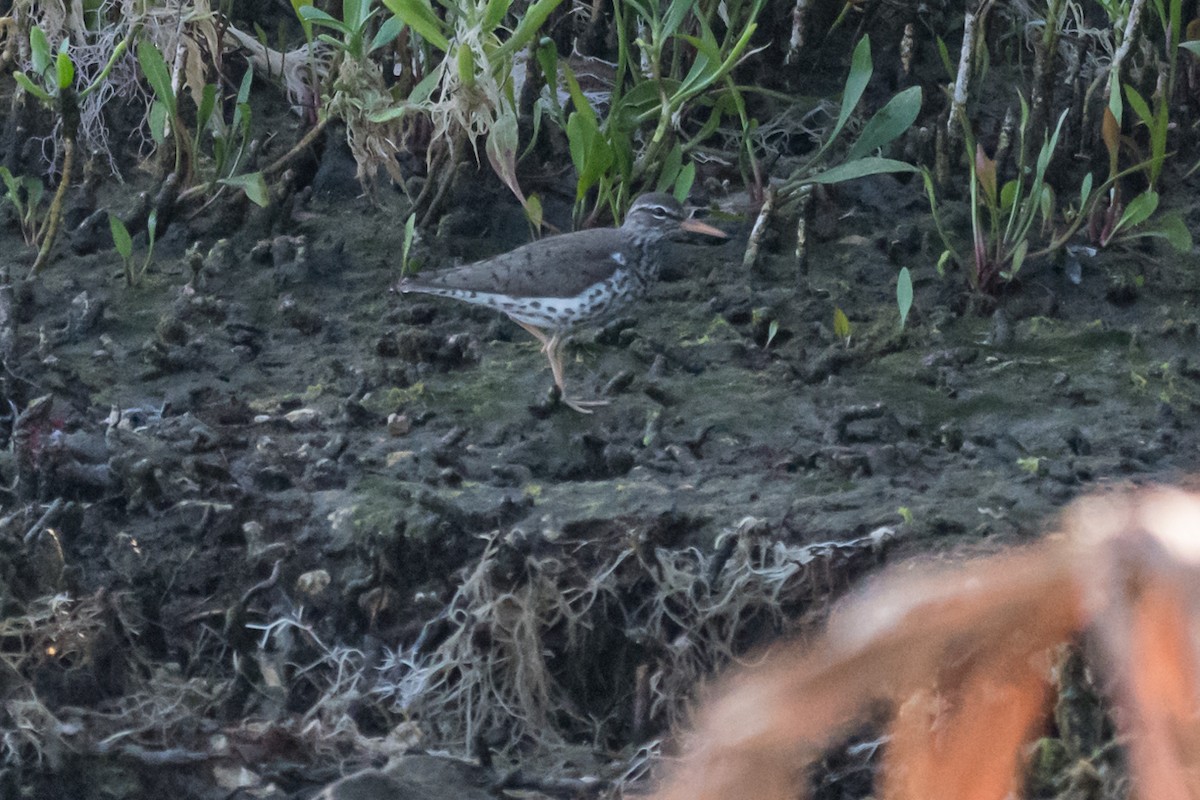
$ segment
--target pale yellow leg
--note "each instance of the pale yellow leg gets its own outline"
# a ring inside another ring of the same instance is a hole
[[[602,406],[610,404],[605,400],[586,401],[569,398],[566,393],[561,352],[563,341],[558,332],[549,337],[542,329],[514,318],[515,322],[532,335],[541,343],[541,352],[546,353],[551,369],[555,384],[559,391],[562,402],[569,407],[581,413],[592,414],[590,407]]]

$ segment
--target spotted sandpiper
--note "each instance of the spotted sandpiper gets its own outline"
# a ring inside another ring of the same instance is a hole
[[[607,317],[646,293],[660,270],[663,240],[681,230],[725,238],[726,234],[713,226],[685,217],[683,206],[671,195],[651,192],[635,199],[621,227],[583,230],[535,241],[489,259],[401,280],[395,287],[399,292],[415,292],[448,297],[502,311],[541,342],[563,402],[576,411],[591,414],[591,407],[608,404],[606,400],[588,401],[569,398],[564,385],[561,347],[564,339],[575,327]]]

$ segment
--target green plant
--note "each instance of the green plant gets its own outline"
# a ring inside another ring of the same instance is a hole
[[[111,213],[108,216],[111,234],[115,249],[122,258],[123,272],[127,285],[132,286],[136,280],[132,265],[133,243],[127,227],[119,217]]]
[[[64,199],[72,180],[80,122],[79,103],[102,85],[139,30],[137,26],[131,28],[127,36],[114,46],[105,65],[93,80],[81,89],[75,89],[76,69],[70,55],[70,41],[66,38],[62,39],[56,53],[52,51],[45,33],[37,25],[30,28],[29,41],[31,70],[28,74],[23,71],[14,72],[14,78],[23,90],[59,117],[62,124],[63,157],[60,180],[37,236],[40,247],[30,275],[38,275],[47,264],[61,225]]]
[[[919,171],[916,167],[905,162],[873,155],[875,151],[889,144],[911,127],[921,108],[921,89],[915,85],[894,96],[864,124],[858,137],[841,155],[836,166],[829,166],[829,155],[858,104],[873,73],[870,39],[864,36],[855,47],[838,114],[832,128],[819,148],[789,176],[779,191],[784,200],[796,198],[804,186],[815,183],[832,184],[876,174]]]
[[[140,269],[135,270],[133,266],[133,242],[127,227],[121,219],[112,213],[108,215],[111,234],[115,248],[122,259],[123,273],[127,286],[134,286],[147,271],[151,262],[156,239],[158,214],[156,210],[152,210],[149,214],[146,223],[147,228],[148,246],[146,255]]]
[[[44,214],[41,208],[41,203],[44,193],[44,184],[39,178],[28,176],[14,176],[6,167],[0,166],[0,179],[4,184],[6,191],[4,196],[14,208],[25,245],[35,246],[38,241],[39,230],[44,221]]]
[[[562,0],[536,0],[530,3],[510,33],[502,25],[509,12],[512,0],[462,0],[444,3],[445,18],[436,14],[428,0],[384,0],[384,5],[426,45],[424,63],[435,64],[413,86],[407,96],[368,116],[374,123],[387,123],[414,112],[426,116],[432,122],[429,179],[417,200],[425,223],[440,205],[453,177],[454,170],[443,167],[456,162],[462,150],[468,146],[478,155],[478,140],[484,137],[486,157],[495,172],[521,202],[531,220],[540,215],[519,186],[516,173],[518,142],[517,108],[513,88],[513,71],[517,58],[539,33],[540,29]]]
[[[913,285],[910,270],[904,266],[898,273],[896,294],[899,313],[899,328],[903,330],[913,303],[914,295]]]
[[[404,236],[402,245],[401,272],[401,278],[411,272],[414,265],[410,260],[410,255],[411,249],[416,237],[416,217],[415,213],[410,213],[405,221]]]
[[[543,56],[540,60],[549,82],[555,82],[561,72],[574,106],[564,125],[576,174],[577,215],[582,214],[589,192],[597,190],[593,213],[606,207],[614,216],[640,192],[651,188],[685,197],[696,175],[690,154],[711,138],[726,118],[736,118],[745,155],[753,163],[748,134],[755,124],[747,115],[743,91],[732,79],[732,70],[746,54],[765,0],[727,4],[722,22],[724,37],[719,41],[714,32],[717,6],[672,0],[661,12],[657,4],[635,0],[614,4],[614,24],[619,42],[616,75],[607,113],[601,121],[568,65]],[[682,121],[695,119],[699,127],[687,130]],[[642,37],[631,39],[630,28],[641,29]],[[642,147],[633,147],[640,130]]]

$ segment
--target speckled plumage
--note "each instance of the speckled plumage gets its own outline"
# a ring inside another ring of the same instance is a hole
[[[654,192],[636,198],[621,228],[590,229],[538,240],[483,261],[407,278],[396,284],[397,291],[431,294],[491,307],[508,315],[542,342],[560,391],[563,387],[561,359],[558,352],[562,337],[581,324],[601,321],[646,293],[658,275],[664,241],[673,233],[686,229],[721,237],[725,234],[703,223],[685,219],[683,206],[670,195]],[[572,407],[586,412],[585,402],[565,400]]]

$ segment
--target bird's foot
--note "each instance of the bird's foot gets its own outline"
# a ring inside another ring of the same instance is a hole
[[[579,413],[588,414],[594,413],[592,409],[596,407],[601,407],[609,405],[611,401],[605,400],[581,400],[565,397],[560,397],[560,402]]]

